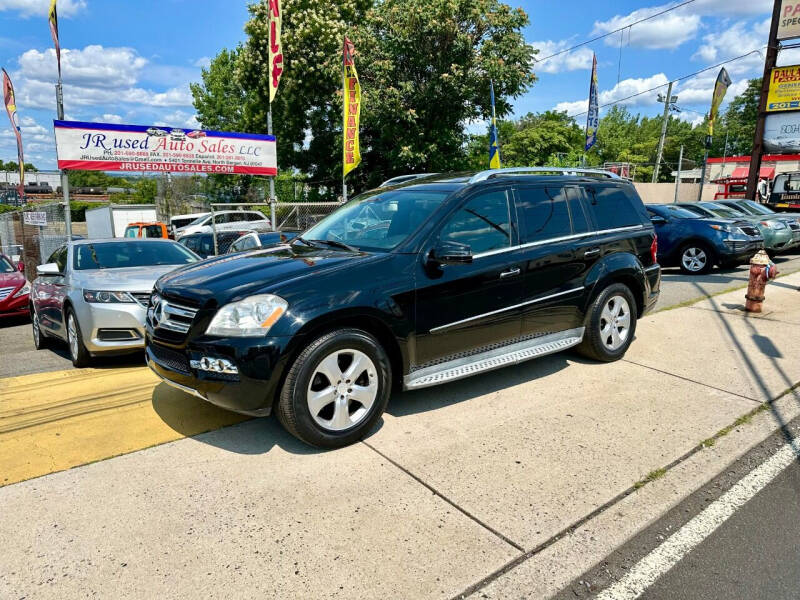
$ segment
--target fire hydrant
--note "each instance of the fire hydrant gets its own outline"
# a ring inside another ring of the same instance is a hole
[[[771,261],[765,250],[761,249],[750,261],[749,282],[746,297],[745,308],[747,312],[758,313],[762,312],[762,306],[765,299],[765,289],[767,282],[771,279],[775,279],[778,274],[776,266]]]

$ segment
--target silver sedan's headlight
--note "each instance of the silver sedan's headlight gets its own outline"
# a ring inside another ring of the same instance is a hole
[[[117,303],[134,303],[137,301],[128,292],[108,291],[103,291],[83,290],[83,299],[88,303],[110,304]]]
[[[271,328],[286,311],[288,307],[288,303],[280,297],[269,294],[250,296],[242,301],[232,303],[224,306],[219,310],[206,330],[207,335],[230,337],[258,337],[265,336]]]

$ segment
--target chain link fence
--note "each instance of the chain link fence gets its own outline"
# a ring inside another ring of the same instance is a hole
[[[56,249],[67,241],[64,205],[59,203],[40,205],[27,209],[0,214],[0,251],[16,262],[21,260],[25,265],[25,270],[30,280],[34,275],[37,267],[44,263]]]

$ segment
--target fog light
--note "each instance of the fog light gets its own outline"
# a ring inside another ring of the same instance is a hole
[[[190,366],[194,369],[215,373],[230,375],[238,375],[238,368],[231,362],[225,359],[203,357],[198,360],[190,360]]]

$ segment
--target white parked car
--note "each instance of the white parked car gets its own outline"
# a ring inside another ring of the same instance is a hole
[[[245,230],[260,231],[271,231],[271,222],[263,213],[256,211],[219,211],[214,214],[214,224],[217,231]],[[212,213],[206,213],[188,225],[175,230],[175,238],[178,239],[184,236],[197,233],[212,233]]]
[[[171,231],[174,232],[190,224],[199,218],[210,215],[207,211],[202,213],[198,213],[175,215],[170,217],[169,224]]]

